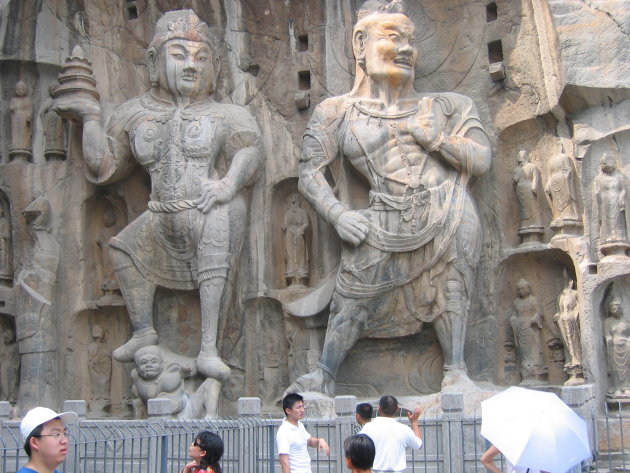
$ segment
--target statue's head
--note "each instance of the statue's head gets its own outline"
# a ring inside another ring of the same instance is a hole
[[[174,96],[193,97],[200,97],[205,96],[213,92],[218,71],[219,63],[214,56],[211,44],[211,36],[209,28],[192,10],[179,10],[165,13],[157,22],[155,33],[147,51],[146,56],[150,80],[153,86],[159,87],[168,91]]]
[[[516,286],[519,297],[524,297],[528,296],[531,292],[531,287],[529,283],[526,279],[521,279],[517,282]]]
[[[91,331],[93,339],[98,340],[102,340],[104,339],[104,335],[102,327],[98,324],[94,324],[91,329]]]
[[[613,156],[607,153],[604,153],[600,160],[600,168],[605,172],[613,172],[616,168],[616,164]]]
[[[162,373],[163,367],[163,356],[162,351],[159,346],[151,345],[138,349],[134,355],[134,360],[140,377],[146,380],[152,380],[158,377]]]
[[[28,89],[26,83],[21,80],[16,83],[15,90],[16,96],[23,97],[27,95]]]
[[[610,300],[608,310],[609,308],[609,314],[612,316],[619,318],[623,313],[623,307],[621,298],[617,296],[613,296]]]
[[[5,345],[9,345],[15,342],[15,332],[12,327],[6,327],[4,331],[3,332],[3,342]]]
[[[527,163],[529,159],[528,156],[528,152],[525,150],[523,149],[519,151],[517,159],[517,162],[522,165],[523,164]]]
[[[103,221],[106,227],[110,227],[114,225],[115,224],[117,220],[117,216],[116,211],[111,209],[107,209],[103,214]]]
[[[406,13],[406,6],[402,0],[394,0],[388,3],[384,3],[377,0],[369,0],[362,5],[358,12],[358,20],[353,30],[353,50],[358,67],[357,74],[361,71],[375,82],[385,82],[395,86],[413,81],[414,71],[417,56],[417,51],[414,45],[415,37],[415,27]]]

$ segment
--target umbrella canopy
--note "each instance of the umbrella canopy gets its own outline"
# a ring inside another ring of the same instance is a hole
[[[482,412],[481,435],[493,443],[514,466],[539,469],[551,473],[564,473],[576,464],[591,456],[590,450],[586,422],[553,393],[538,391],[517,387],[511,387],[506,390],[486,400],[481,402]]]

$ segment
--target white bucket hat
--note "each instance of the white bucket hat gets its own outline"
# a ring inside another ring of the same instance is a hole
[[[70,424],[78,422],[78,415],[74,412],[57,413],[51,409],[44,407],[35,407],[27,412],[20,424],[20,428],[23,444],[31,433],[39,426],[53,419],[59,418],[64,424]]]

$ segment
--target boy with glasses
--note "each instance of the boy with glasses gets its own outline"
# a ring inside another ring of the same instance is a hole
[[[28,463],[16,473],[58,473],[56,469],[65,459],[67,453],[68,439],[66,424],[76,423],[78,419],[77,414],[73,412],[57,413],[47,407],[36,407],[27,412],[20,425],[20,430],[24,444],[24,448],[29,458]]]

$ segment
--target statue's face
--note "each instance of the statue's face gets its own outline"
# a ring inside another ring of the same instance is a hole
[[[417,58],[417,51],[414,45],[414,26],[408,18],[401,14],[383,14],[381,20],[371,25],[368,29],[365,44],[365,52],[366,72],[369,77],[378,82],[388,81],[393,85],[413,80],[415,63]]]
[[[610,303],[609,307],[609,311],[612,316],[619,317],[622,315],[622,305],[620,300],[618,299],[613,299]]]
[[[529,286],[527,283],[522,283],[522,282],[517,284],[517,291],[519,296],[521,297],[525,297],[529,295],[530,291]]]
[[[517,162],[520,164],[526,163],[528,160],[527,152],[522,150],[521,150],[518,155]]]
[[[600,165],[601,169],[606,172],[611,172],[615,170],[615,165],[614,160],[612,156],[606,155],[601,159]]]
[[[146,380],[151,380],[157,378],[161,374],[162,370],[162,366],[163,362],[161,357],[156,354],[149,353],[141,356],[138,360],[137,366],[138,372],[141,377]]]
[[[22,97],[27,95],[27,89],[26,85],[22,83],[18,83],[15,89],[16,95]]]
[[[174,39],[166,42],[162,49],[163,68],[160,79],[161,86],[166,85],[171,94],[186,97],[193,97],[207,95],[213,90],[216,73],[213,66],[211,49],[207,43],[181,39]]]

